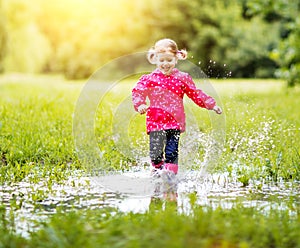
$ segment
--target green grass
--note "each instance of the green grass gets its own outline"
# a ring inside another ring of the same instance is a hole
[[[220,166],[224,166],[225,171],[231,171],[235,166],[235,169],[245,183],[250,179],[266,179],[274,181],[285,180],[300,180],[300,116],[297,107],[300,94],[299,89],[287,90],[282,82],[270,81],[265,82],[248,81],[237,83],[237,88],[241,87],[244,91],[231,94],[220,91],[224,96],[222,98],[225,108],[226,113],[227,137],[226,143]]]
[[[0,207],[0,247],[242,247],[300,247],[299,232],[299,209],[272,209],[267,213],[263,213],[258,209],[242,207],[238,202],[232,209],[212,209],[208,207],[203,208],[194,203],[190,214],[179,214],[172,202],[153,202],[149,211],[144,214],[120,213],[110,209],[98,210],[80,210],[67,213],[62,212],[54,215],[44,223],[38,222],[39,230],[35,231],[26,239],[15,233],[13,211],[7,212],[4,207]],[[85,168],[83,163],[79,159],[75,150],[72,134],[72,119],[75,106],[84,82],[68,82],[59,77],[27,77],[10,75],[0,77],[0,185],[6,185],[26,180],[33,184],[44,180],[50,191],[52,182],[62,183],[76,170]],[[286,90],[283,82],[272,80],[225,80],[212,82],[222,101],[226,118],[226,140],[223,152],[215,168],[217,171],[226,172],[247,186],[253,179],[263,182],[300,181],[300,119],[298,107],[300,96],[299,88]],[[114,169],[125,169],[135,163],[134,159],[127,157],[112,140],[113,133],[112,122],[116,107],[129,95],[133,82],[127,81],[106,95],[108,101],[100,104],[97,112],[95,130],[99,140],[99,148],[103,155],[103,163]],[[138,148],[140,141],[144,143],[140,148],[146,151],[147,143],[144,139],[144,118],[137,115],[130,123],[129,134],[132,138],[133,146]],[[206,111],[191,106],[199,121],[201,130],[209,132],[211,123]],[[36,194],[36,202],[44,196]],[[161,204],[168,204],[163,211]],[[114,102],[110,108],[104,105]]]
[[[81,86],[62,82],[62,79],[56,78],[52,79],[41,77],[42,78],[23,79],[11,77],[13,78],[2,79],[0,83],[0,118],[1,123],[0,136],[1,150],[0,148],[1,181],[9,182],[20,181],[35,170],[43,176],[52,172],[57,166],[59,169],[77,165],[78,163],[77,157],[74,151],[74,146],[72,136],[72,115],[76,99],[80,91]]]
[[[290,216],[288,210],[280,210],[272,209],[265,214],[253,208],[245,208],[237,204],[228,210],[219,208],[214,210],[210,208],[205,208],[194,205],[189,215],[178,213],[176,207],[170,201],[163,211],[161,207],[162,203],[156,200],[151,203],[149,212],[142,214],[111,212],[104,210],[73,211],[68,213],[58,213],[45,222],[39,224],[39,230],[31,233],[28,239],[10,233],[7,225],[0,224],[0,228],[2,235],[0,241],[0,247],[93,247],[170,247],[205,247],[209,248],[224,247],[258,248],[279,247],[300,247],[299,231],[300,227],[299,216]]]
[[[222,101],[226,118],[226,140],[224,150],[218,164],[220,170],[234,172],[239,174],[246,179],[266,177],[270,177],[274,180],[300,180],[300,147],[300,136],[299,132],[300,121],[298,107],[299,89],[287,90],[282,82],[269,80],[265,81],[227,80],[212,82]],[[59,78],[39,77],[22,79],[6,78],[1,79],[0,104],[1,127],[0,140],[1,148],[0,153],[2,173],[1,180],[5,182],[7,178],[13,181],[21,180],[28,174],[32,167],[46,168],[46,172],[55,165],[65,169],[74,166],[80,167],[80,163],[74,148],[74,141],[72,135],[72,118],[77,99],[83,84],[76,82],[66,82]],[[112,169],[126,168],[134,163],[134,158],[126,156],[113,140],[115,130],[113,128],[116,111],[126,97],[130,96],[130,92],[133,82],[121,83],[107,94],[98,108],[95,125],[95,129],[99,142],[99,148],[103,155],[102,164]],[[134,154],[146,156],[148,147],[145,132],[144,117],[136,116],[129,123],[127,136],[135,149]],[[189,108],[194,112],[200,124],[200,129],[208,133],[212,125],[206,110],[201,110],[190,102]],[[198,153],[204,153],[200,149]],[[14,171],[17,166],[19,170]]]

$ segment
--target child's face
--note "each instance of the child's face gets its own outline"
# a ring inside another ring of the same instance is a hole
[[[170,53],[161,53],[157,54],[157,59],[156,64],[159,70],[166,75],[168,75],[171,73],[177,62],[177,60],[176,56]]]

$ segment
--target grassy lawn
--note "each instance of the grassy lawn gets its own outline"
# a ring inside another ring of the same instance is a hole
[[[153,201],[148,212],[144,214],[121,213],[114,209],[84,210],[75,210],[67,213],[61,210],[43,223],[37,223],[38,229],[25,238],[15,232],[13,213],[0,205],[0,247],[242,247],[300,247],[300,222],[299,209],[272,209],[267,213],[263,213],[259,209],[242,207],[238,202],[230,209],[214,209],[197,206],[191,194],[191,214],[180,214],[172,202]],[[7,75],[0,77],[0,184],[7,186],[25,180],[33,184],[43,180],[50,190],[53,183],[63,183],[74,171],[85,169],[74,148],[72,129],[73,115],[77,100],[85,82],[67,81],[59,77]],[[271,182],[300,182],[300,121],[299,108],[300,88],[287,89],[283,82],[275,80],[227,80],[211,81],[221,101],[226,119],[226,139],[222,153],[214,169],[219,172],[226,172],[246,186],[254,179],[262,183]],[[117,106],[129,96],[134,82],[128,81],[119,85],[106,94],[106,100],[99,105],[95,126],[95,132],[99,140],[99,148],[103,152],[102,162],[115,169],[126,168],[135,162],[119,151],[112,139],[113,131],[111,124]],[[200,129],[205,133],[210,131],[210,119],[205,111],[191,106],[193,112],[199,120]],[[144,117],[136,117],[130,124],[135,129],[127,131],[136,139],[142,139],[144,131]],[[203,153],[203,148],[199,147],[199,154]],[[162,203],[167,205],[162,209]]]

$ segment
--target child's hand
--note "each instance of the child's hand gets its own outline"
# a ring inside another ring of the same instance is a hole
[[[137,109],[137,111],[141,114],[143,114],[147,112],[148,106],[144,104],[140,105]]]
[[[218,114],[222,114],[222,110],[219,106],[215,105],[217,106],[214,106],[213,110]]]

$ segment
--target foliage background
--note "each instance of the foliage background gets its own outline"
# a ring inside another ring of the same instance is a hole
[[[300,39],[299,1],[289,0],[171,0],[160,1],[156,0],[113,0],[109,1],[99,0],[55,0],[51,1],[39,0],[0,0],[0,72],[5,73],[10,72],[63,74],[68,78],[76,79],[88,77],[106,62],[123,55],[147,51],[157,39],[169,37],[177,41],[180,48],[185,48],[189,51],[190,59],[195,63],[199,64],[209,76],[219,78],[231,76],[236,77],[262,78],[279,77],[285,78],[290,86],[299,83]]]

